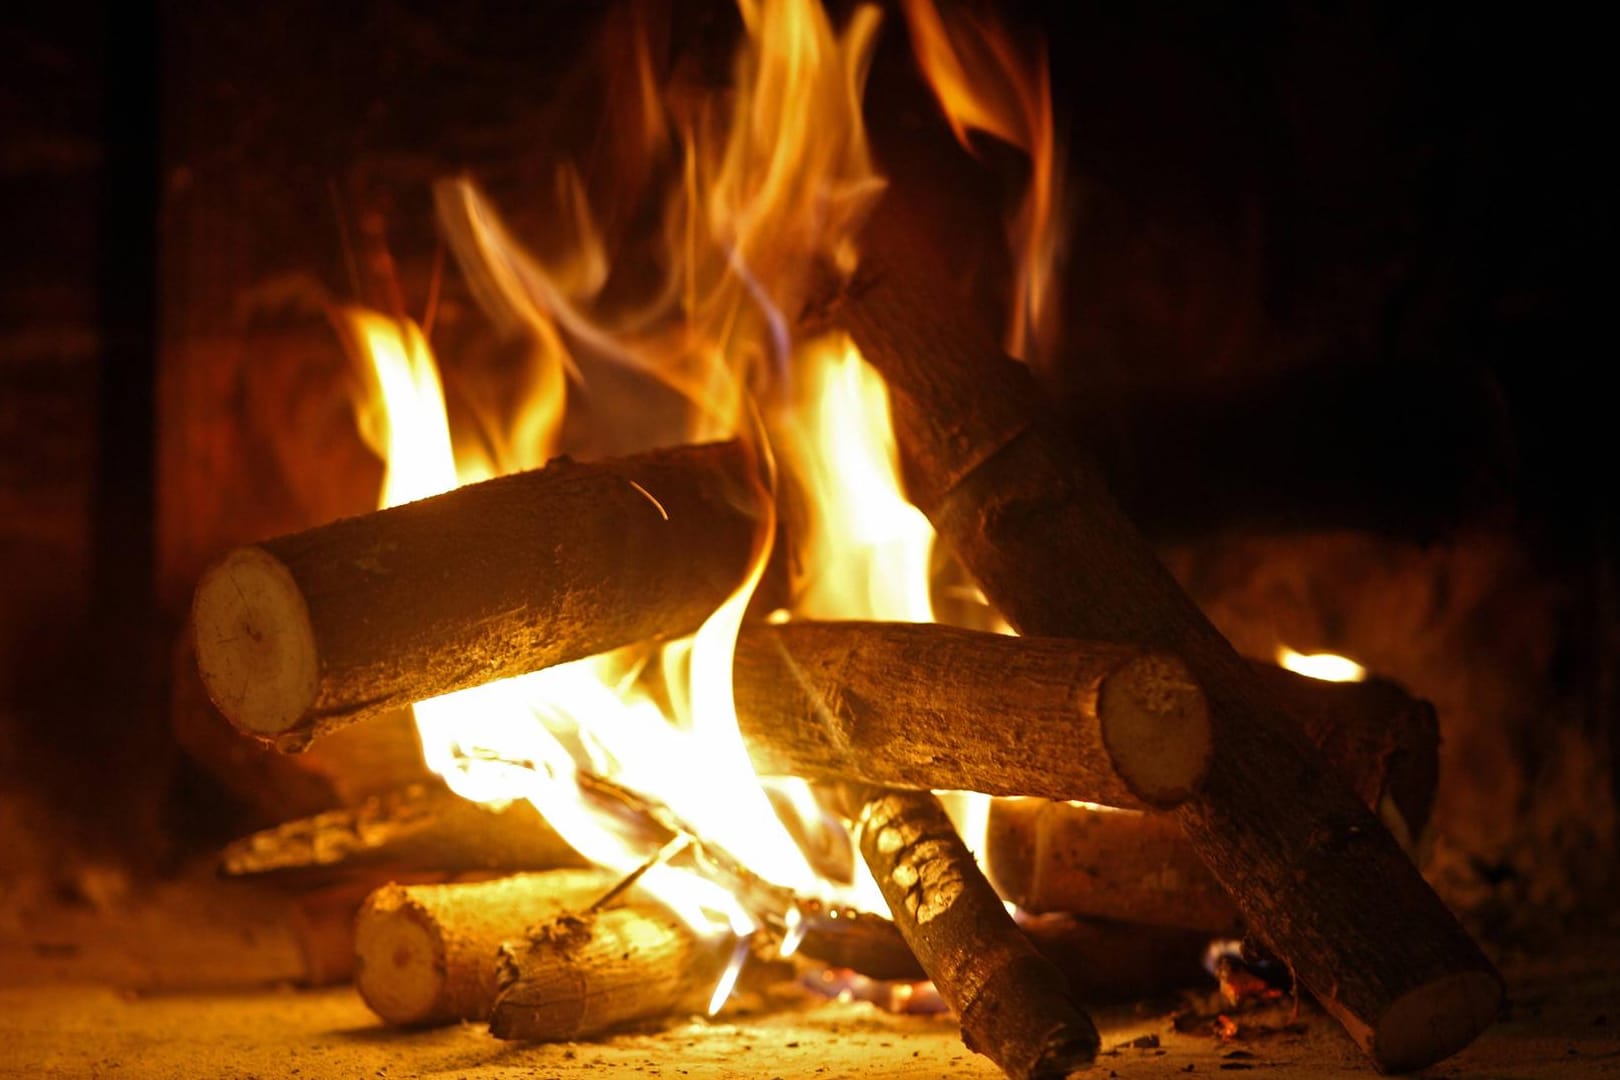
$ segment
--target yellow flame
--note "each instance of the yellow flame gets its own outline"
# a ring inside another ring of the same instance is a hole
[[[958,141],[971,152],[970,132],[979,131],[1022,150],[1030,159],[1030,176],[1020,207],[1009,228],[1016,265],[1014,301],[1005,343],[1009,354],[1038,365],[1051,363],[1058,333],[1059,309],[1055,289],[1063,248],[1066,209],[1050,87],[1050,72],[1045,49],[1021,50],[1001,23],[956,6],[947,21],[932,0],[902,0],[915,56]]]
[[[502,334],[528,343],[531,362],[510,398],[474,410],[481,430],[451,435],[443,395],[426,340],[416,326],[355,310],[338,320],[369,376],[360,427],[388,465],[382,506],[538,463],[555,451],[570,382],[587,384],[588,363],[611,361],[655,376],[685,395],[689,409],[680,434],[692,439],[745,435],[768,457],[748,404],[792,365],[795,347],[785,313],[797,311],[816,259],[852,269],[854,232],[882,186],[867,154],[859,104],[879,15],[874,7],[859,7],[840,33],[816,0],[743,0],[745,34],[731,94],[714,94],[671,135],[683,163],[666,211],[664,278],[637,303],[610,307],[601,300],[613,265],[577,172],[560,170],[555,200],[564,237],[543,260],[527,251],[470,180],[444,184],[436,191],[441,222],[475,297]],[[705,841],[724,849],[762,878],[805,894],[834,898],[791,839],[753,773],[736,725],[731,680],[733,648],[749,597],[765,566],[775,521],[766,520],[748,581],[690,638],[666,644],[653,656],[637,646],[420,703],[414,709],[427,763],[459,794],[484,803],[528,798],[569,843],[594,862],[628,875],[654,854],[645,839],[603,820],[579,788],[583,769],[658,800]],[[639,879],[698,930],[746,935],[756,928],[754,912],[717,882],[664,862]],[[652,98],[651,52],[637,30],[636,93],[625,95],[648,144],[665,137],[664,118]],[[780,787],[808,812],[809,790],[802,784]],[[739,952],[714,998],[722,1003],[743,953]]]
[[[1344,682],[1365,681],[1368,672],[1363,666],[1344,656],[1331,653],[1302,654],[1284,645],[1279,645],[1276,652],[1277,664],[1298,674],[1323,681]]]
[[[794,613],[802,617],[934,622],[929,573],[934,530],[925,517],[903,497],[886,385],[846,336],[818,340],[800,351],[795,365],[801,390],[777,428],[778,444],[785,466],[801,486],[806,508],[795,551],[798,562],[794,593]]]
[[[367,374],[359,427],[387,464],[384,507],[539,463],[556,452],[572,385],[588,400],[603,361],[649,376],[676,390],[675,438],[740,437],[757,451],[762,490],[777,484],[797,497],[786,516],[796,560],[791,608],[772,617],[931,621],[932,527],[904,498],[885,385],[846,337],[796,342],[791,325],[820,261],[848,274],[855,267],[854,235],[882,188],[868,150],[860,106],[879,17],[876,7],[858,6],[840,31],[817,0],[738,0],[744,31],[729,90],[691,98],[690,87],[658,87],[640,7],[631,23],[634,89],[617,94],[639,169],[662,154],[675,163],[656,251],[617,257],[577,171],[561,168],[551,203],[558,217],[544,258],[528,250],[469,179],[442,184],[436,194],[441,223],[474,296],[501,334],[526,344],[528,362],[500,392],[482,397],[458,383],[476,428],[453,431],[427,339],[413,324],[353,309],[337,320]],[[570,844],[598,864],[628,875],[680,847],[613,822],[582,788],[587,772],[661,802],[707,844],[720,846],[760,877],[802,894],[881,908],[881,895],[867,877],[851,894],[820,878],[783,825],[752,768],[737,728],[732,691],[732,654],[748,602],[766,567],[777,521],[767,514],[747,581],[691,637],[654,648],[640,645],[417,704],[415,712],[427,764],[462,796],[485,803],[529,799]],[[1005,44],[997,37],[982,44],[1003,89],[952,117],[961,138],[972,127],[1024,145],[1038,165],[1026,206],[1015,352],[1047,322],[1057,196],[1044,59],[1033,87],[1016,79]],[[674,861],[658,861],[639,881],[701,932],[747,936],[759,914],[718,882]],[[951,40],[930,5],[906,4],[923,61],[969,87],[979,70],[940,48]],[[610,430],[618,413],[593,401],[593,434],[621,452],[642,448],[670,417]],[[808,824],[826,818],[807,783],[771,777],[771,794]],[[982,847],[985,800],[958,804],[970,846]],[[738,949],[711,1005],[722,1004],[747,950]],[[641,287],[614,288],[617,269],[628,263]],[[788,952],[804,927],[787,911]]]

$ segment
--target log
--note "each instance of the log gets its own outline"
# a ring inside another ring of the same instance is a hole
[[[675,915],[653,905],[637,905],[581,914],[565,914],[531,930],[524,939],[501,946],[497,963],[500,990],[490,1016],[490,1032],[498,1038],[529,1041],[563,1041],[594,1037],[628,1025],[678,1014],[704,1012],[733,954],[730,946],[701,939]]]
[[[228,877],[254,878],[288,887],[315,888],[350,879],[380,874],[502,872],[585,867],[589,864],[560,837],[530,804],[518,801],[496,810],[461,798],[441,786],[423,784],[363,801],[360,805],[293,821],[232,841],[221,855],[221,873]]]
[[[1031,799],[1001,799],[992,803],[986,847],[986,872],[1000,893],[1028,912],[1066,912],[1143,924],[1237,934],[1241,922],[1237,909],[1190,845],[1178,824],[1169,816],[1123,812],[1106,807]],[[1266,663],[1252,662],[1256,674],[1285,704],[1312,742],[1322,750],[1336,771],[1406,845],[1424,829],[1435,792],[1439,739],[1433,708],[1387,680],[1371,679],[1361,683],[1333,683],[1307,678]]]
[[[1091,1065],[1101,1042],[1095,1027],[1074,999],[1061,974],[1032,948],[976,865],[935,795],[856,787],[858,844],[903,936],[961,1025],[966,1046],[990,1058],[1013,1080],[1056,1080]]]
[[[998,799],[991,806],[986,836],[986,873],[1000,895],[1032,914],[1063,912],[1148,926],[1190,929],[1214,935],[1236,936],[1242,923],[1233,902],[1191,847],[1175,818],[1166,815],[1036,799]]]
[[[294,751],[325,732],[386,709],[630,644],[694,631],[743,580],[754,549],[759,493],[748,453],[732,442],[673,448],[590,465],[559,458],[540,470],[508,476],[229,552],[202,574],[191,609],[199,670],[214,704],[240,730]]]
[[[1408,848],[1427,826],[1439,780],[1439,725],[1433,704],[1414,697],[1396,682],[1375,676],[1360,682],[1330,682],[1303,676],[1263,661],[1251,660],[1248,664],[1264,690],[1268,692],[1366,806],[1375,811]]]
[[[1063,912],[1039,914],[1019,912],[1015,924],[1038,953],[1059,970],[1076,1000],[1088,1006],[1132,1001],[1211,980],[1202,960],[1210,937],[1201,932],[1087,918]],[[892,920],[863,912],[844,912],[840,917],[809,931],[798,952],[836,968],[846,968],[874,979],[916,982],[929,978]]]
[[[366,1003],[383,1021],[404,1027],[487,1019],[497,993],[496,956],[502,943],[530,927],[569,911],[583,909],[613,886],[615,877],[604,872],[567,870],[525,875],[474,884],[385,886],[368,897],[355,922],[355,986]]]
[[[1207,712],[1201,693],[1178,658],[1136,647],[1053,639],[1015,638],[936,625],[807,622],[747,627],[738,640],[733,678],[739,725],[757,770],[766,774],[854,780],[887,787],[969,790],[998,795],[1034,795],[1133,807],[1171,807],[1187,797],[1203,779],[1211,749]]]
[[[906,208],[890,198],[875,214],[863,237],[863,270],[829,311],[888,383],[896,437],[909,494],[1009,623],[1024,634],[1124,641],[1180,654],[1210,699],[1216,751],[1204,788],[1175,811],[1192,845],[1235,901],[1252,931],[1294,971],[1380,1068],[1418,1069],[1462,1049],[1500,1014],[1504,996],[1501,978],[1384,827],[1332,770],[1249,667],[1187,597],[1111,497],[1096,466],[1057,425],[1030,372],[1003,354],[934,274],[950,261],[923,248],[931,233],[900,219]]]

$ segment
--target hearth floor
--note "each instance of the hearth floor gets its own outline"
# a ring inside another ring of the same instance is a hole
[[[631,1034],[592,1044],[529,1046],[501,1043],[476,1024],[413,1033],[382,1028],[349,988],[137,995],[94,986],[51,985],[0,989],[0,1077],[224,1078],[331,1077],[567,1080],[621,1076],[830,1080],[857,1078],[996,1077],[992,1065],[966,1050],[949,1021],[887,1014],[863,1003],[831,1003],[733,1022],[688,1021],[654,1034]],[[1516,1013],[1462,1055],[1424,1074],[1431,1077],[1531,1078],[1620,1076],[1620,976],[1611,974],[1516,988]],[[1309,1012],[1304,1033],[1237,1042],[1174,1033],[1167,1016],[1126,1009],[1097,1014],[1107,1049],[1093,1074],[1100,1078],[1181,1078],[1251,1071],[1277,1079],[1375,1076],[1329,1020]],[[1159,1036],[1157,1049],[1121,1046],[1146,1034]]]
[[[102,887],[100,903],[13,905],[0,911],[0,1078],[299,1078],[354,1077],[375,1080],[576,1080],[637,1075],[677,1080],[973,1077],[991,1080],[1001,1074],[986,1060],[966,1050],[949,1019],[894,1015],[867,1004],[808,998],[774,1012],[686,1020],[660,1031],[572,1045],[517,1045],[493,1039],[482,1024],[407,1033],[382,1026],[349,986],[294,990],[304,963],[285,916],[285,897],[217,880],[208,866],[191,874],[141,892]],[[1423,1074],[1438,1080],[1520,1080],[1620,1076],[1620,927],[1620,922],[1563,943],[1501,958],[1511,1000],[1510,1014],[1465,1052]],[[1100,1080],[1152,1080],[1254,1072],[1279,1080],[1377,1076],[1333,1020],[1308,1006],[1294,1026],[1285,1008],[1239,1018],[1245,1029],[1235,1041],[1173,1030],[1174,1001],[1095,1011],[1105,1050],[1092,1074]]]

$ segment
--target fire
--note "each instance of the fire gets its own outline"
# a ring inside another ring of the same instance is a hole
[[[901,0],[915,56],[960,144],[971,152],[970,132],[978,131],[1015,147],[1029,156],[1030,174],[1020,206],[1008,228],[1016,263],[1014,294],[1005,344],[1009,354],[1038,366],[1051,363],[1059,332],[1056,284],[1062,258],[1066,209],[1047,58],[1044,49],[1022,50],[1002,24],[956,6],[946,18],[931,0]]]
[[[1279,645],[1276,654],[1278,664],[1298,674],[1319,680],[1337,682],[1353,682],[1364,681],[1367,676],[1366,668],[1347,657],[1331,653],[1302,654],[1285,645]]]
[[[783,497],[794,557],[790,617],[932,621],[932,527],[903,494],[884,384],[845,337],[796,340],[792,323],[820,263],[848,274],[856,265],[855,234],[883,186],[867,150],[860,103],[880,16],[864,4],[837,30],[818,0],[738,0],[744,34],[728,92],[694,95],[683,85],[660,86],[647,43],[635,36],[634,91],[616,97],[640,176],[672,161],[652,285],[607,303],[616,260],[576,171],[560,171],[555,204],[566,243],[549,245],[544,259],[526,249],[481,192],[468,180],[441,184],[436,197],[445,234],[474,295],[499,331],[530,346],[516,406],[480,414],[478,431],[452,430],[429,342],[417,325],[357,309],[338,313],[339,328],[366,373],[366,396],[356,407],[361,432],[388,465],[380,504],[387,507],[505,472],[535,467],[560,450],[563,421],[576,387],[588,397],[593,373],[615,364],[675,390],[675,427],[685,439],[741,438],[757,455],[759,487]],[[761,520],[751,575],[693,636],[655,648],[640,645],[420,703],[414,709],[426,760],[459,795],[485,803],[528,799],[583,856],[639,881],[701,932],[744,939],[769,921],[791,943],[796,910],[768,910],[680,855],[692,844],[708,844],[789,895],[882,906],[871,882],[851,893],[818,875],[774,807],[823,829],[827,818],[803,780],[755,777],[737,727],[731,679],[734,646],[749,600],[767,565],[778,522]],[[1027,147],[1038,165],[1026,208],[1014,351],[1024,354],[1049,322],[1056,194],[1051,124],[1042,66],[1036,83],[984,108],[962,96],[952,125],[984,129]],[[659,804],[680,824],[677,836],[652,839],[604,811],[590,789],[605,782]],[[913,2],[906,7],[927,68],[968,87],[973,73],[942,47],[949,40],[931,7]],[[601,433],[619,450],[646,449],[624,430]],[[981,839],[986,800],[969,805]],[[742,952],[712,1002],[724,1002]],[[988,43],[992,60],[1008,61],[996,39]]]

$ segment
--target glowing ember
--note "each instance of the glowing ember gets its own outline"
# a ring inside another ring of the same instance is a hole
[[[1286,646],[1279,645],[1276,655],[1278,665],[1298,674],[1325,681],[1340,682],[1356,682],[1365,680],[1367,672],[1363,666],[1343,656],[1331,653],[1302,654]]]

